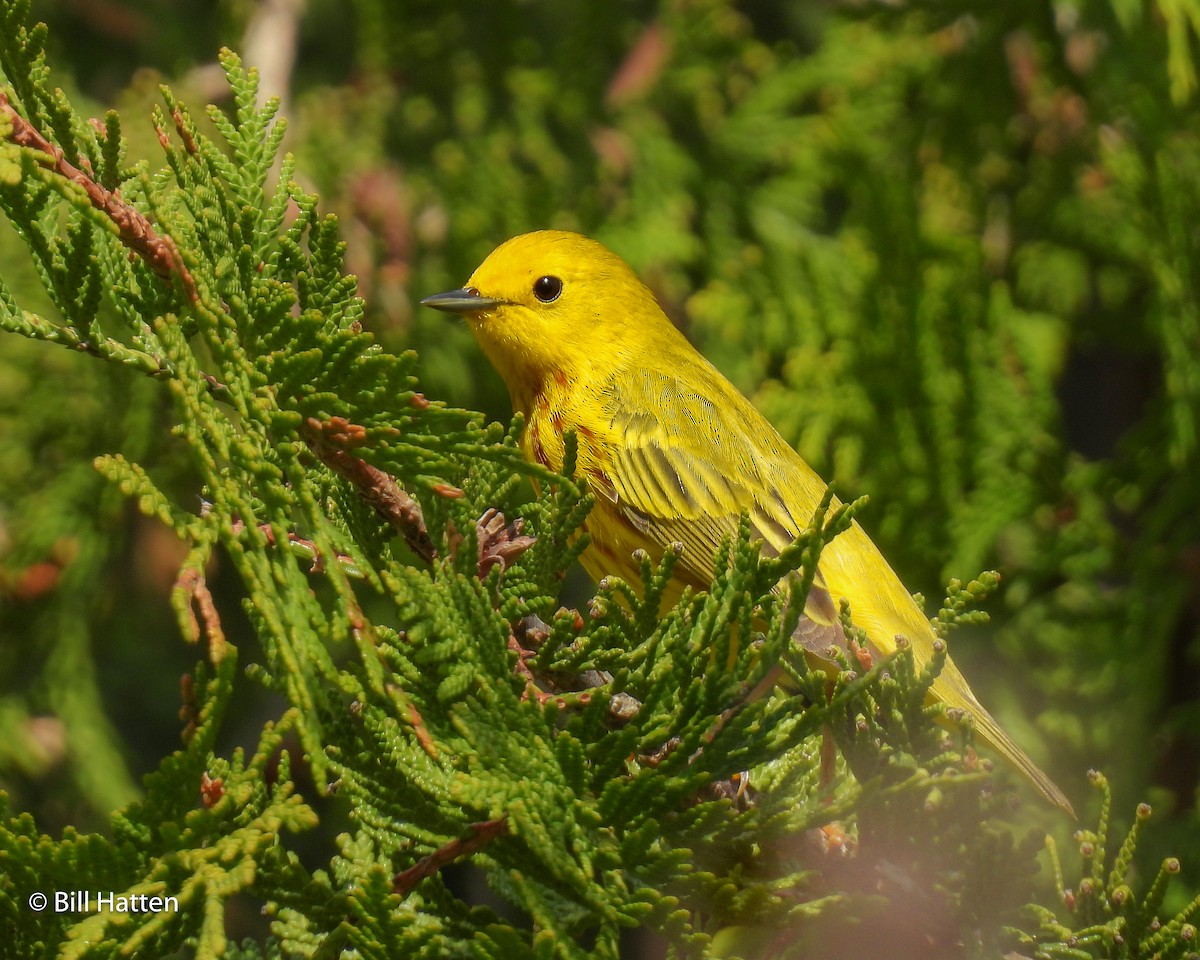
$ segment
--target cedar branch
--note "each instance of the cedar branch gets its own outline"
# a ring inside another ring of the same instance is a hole
[[[173,240],[167,235],[158,233],[143,214],[120,197],[119,190],[109,190],[95,180],[90,173],[75,166],[66,160],[61,149],[47,139],[15,109],[5,94],[0,91],[0,109],[9,119],[12,125],[11,139],[18,145],[38,152],[46,158],[43,162],[61,176],[81,188],[94,208],[103,214],[117,227],[119,239],[129,249],[143,259],[157,275],[168,281],[177,276],[190,302],[199,300],[196,286]]]

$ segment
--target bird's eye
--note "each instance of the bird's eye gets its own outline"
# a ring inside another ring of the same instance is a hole
[[[543,276],[536,280],[533,286],[533,291],[538,300],[545,303],[550,303],[557,299],[562,292],[563,284],[560,278],[552,276]]]

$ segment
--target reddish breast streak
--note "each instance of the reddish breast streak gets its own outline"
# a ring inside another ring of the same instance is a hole
[[[531,450],[534,459],[540,464],[544,466],[549,466],[548,460],[541,442],[539,427],[537,419],[531,419],[528,427]]]
[[[544,467],[546,466],[546,451],[542,449],[540,432],[538,429],[538,416],[535,414],[529,418],[529,424],[526,428],[526,436],[529,441],[529,454]]]

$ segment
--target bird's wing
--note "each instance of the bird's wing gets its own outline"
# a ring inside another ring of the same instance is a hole
[[[704,381],[705,370],[685,370],[692,387],[669,373],[646,371],[607,386],[613,442],[607,451],[609,468],[594,487],[645,537],[662,546],[678,541],[686,547],[679,563],[692,583],[705,587],[712,579],[712,558],[726,537],[735,538],[743,512],[767,550],[778,551],[794,540],[810,519],[826,486],[782,440],[754,408],[719,379]],[[871,594],[857,593],[853,613],[870,638],[869,648],[874,655],[891,653],[900,634],[911,639],[919,666],[931,656],[934,638],[927,619],[857,525],[828,547],[821,561],[830,575],[827,579],[818,568],[795,639],[804,649],[823,659],[831,644],[847,647],[833,595],[845,596],[853,585],[871,583]],[[1050,800],[1069,812],[1071,805],[1061,791],[1005,733],[979,703],[953,662],[948,659],[930,691],[932,698],[971,712],[978,735],[1022,771]],[[718,411],[710,397],[724,397]]]
[[[642,535],[662,546],[679,541],[685,548],[679,562],[689,580],[705,587],[712,580],[714,556],[726,538],[736,538],[741,515],[747,514],[753,535],[763,542],[763,550],[777,555],[808,524],[826,486],[781,440],[771,445],[775,430],[738,394],[726,409],[716,410],[713,400],[669,374],[645,371],[611,384],[607,390],[612,431],[621,440],[608,451],[609,471],[595,486]],[[812,653],[823,656],[831,644],[846,644],[837,609],[818,569],[806,602],[805,615],[796,631],[796,641]]]

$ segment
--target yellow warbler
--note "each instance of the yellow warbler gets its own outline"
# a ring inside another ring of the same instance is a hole
[[[805,528],[826,489],[826,485],[747,400],[674,328],[650,292],[623,260],[592,239],[568,232],[540,231],[512,238],[494,250],[472,275],[466,287],[426,298],[422,304],[463,316],[508,387],[514,407],[527,418],[522,445],[527,457],[557,471],[563,464],[565,430],[576,432],[579,468],[597,499],[585,525],[591,541],[581,560],[594,579],[611,573],[637,584],[641,575],[630,555],[640,547],[657,559],[673,541],[685,545],[674,575],[678,589],[711,585],[714,555],[726,537],[735,537],[743,513],[767,551],[780,551]],[[930,660],[936,638],[928,619],[857,522],[825,547],[795,640],[813,657],[821,658],[832,644],[847,645],[838,616],[840,601],[848,600],[853,622],[864,630],[876,655],[892,653],[900,636],[909,640],[919,669]],[[971,713],[978,736],[1022,772],[1047,798],[1069,812],[1072,808],[1063,793],[1003,731],[976,698],[956,666],[947,659],[930,697]]]

